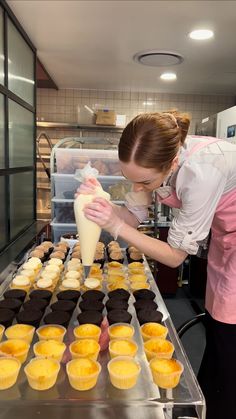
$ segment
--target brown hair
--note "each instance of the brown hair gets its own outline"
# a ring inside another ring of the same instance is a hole
[[[190,119],[188,114],[182,114],[175,111],[169,111],[171,112],[151,113],[141,114],[135,117],[126,127],[122,133],[118,148],[119,157],[120,161],[127,163],[133,161],[138,165],[147,168],[156,168],[157,171],[164,172],[169,170],[172,162],[178,152],[180,145],[183,145],[190,125]]]

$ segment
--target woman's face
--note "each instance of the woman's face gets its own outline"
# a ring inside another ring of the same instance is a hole
[[[137,165],[133,162],[124,163],[120,161],[121,170],[124,177],[133,183],[133,190],[136,192],[141,191],[145,191],[149,192],[153,191],[161,186],[165,179],[167,178],[170,171],[166,172],[158,172],[154,169],[150,168],[145,168]]]

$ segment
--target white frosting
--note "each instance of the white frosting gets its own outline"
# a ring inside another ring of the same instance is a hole
[[[35,276],[35,272],[34,270],[24,269],[20,272],[21,277],[22,276],[24,276],[28,278],[34,278]]]
[[[60,270],[59,266],[53,265],[47,265],[44,270],[46,272],[57,272],[55,273],[60,274],[61,270]]]
[[[59,266],[63,265],[63,263],[61,259],[55,258],[53,258],[48,261],[48,265],[55,265],[61,267]]]
[[[80,277],[80,273],[76,271],[70,271],[66,273],[65,278],[68,279],[72,278],[73,279],[79,279]]]
[[[26,277],[19,275],[20,276],[16,276],[13,280],[14,281],[12,281],[14,285],[19,286],[26,286],[30,285],[30,280]]]
[[[66,279],[62,281],[62,285],[65,289],[66,288],[76,289],[80,287],[80,282],[78,280],[71,278],[67,279]]]
[[[29,262],[33,264],[38,267],[41,267],[42,265],[42,264],[41,260],[37,257],[32,257],[28,259],[28,263]]]
[[[100,281],[98,279],[94,278],[86,278],[86,281],[85,279],[84,285],[88,288],[92,289],[96,288],[100,285]]]
[[[48,278],[52,280],[56,279],[58,276],[59,275],[55,272],[50,272],[50,271],[48,272],[44,270],[41,274],[41,277],[44,278]]]
[[[37,287],[40,288],[47,288],[51,286],[52,284],[52,279],[48,278],[40,278],[37,282]]]

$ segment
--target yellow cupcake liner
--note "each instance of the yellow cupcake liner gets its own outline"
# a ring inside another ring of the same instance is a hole
[[[19,360],[20,363],[24,363],[26,360],[30,346],[31,345],[27,342],[21,339],[11,339],[0,343],[0,356],[8,356],[13,357]],[[16,349],[18,345],[22,349]]]
[[[136,356],[138,350],[138,346],[136,342],[131,339],[123,339],[125,338],[117,340],[111,340],[109,343],[109,350],[110,358],[112,359],[116,357],[122,356],[135,357],[135,354]],[[123,342],[128,343],[127,350],[123,349],[119,349],[119,345],[122,345]]]
[[[41,358],[42,357],[36,357],[38,358],[34,358],[25,366],[24,371],[27,377],[28,381],[29,384],[32,389],[40,391],[48,390],[49,389],[55,385],[60,368],[60,362],[54,359],[49,360],[57,367],[54,371],[50,373],[46,376],[45,375],[39,376],[37,377],[31,374],[29,370],[29,366],[37,360],[42,359],[46,361],[50,359]]]
[[[66,368],[67,373],[70,384],[75,390],[84,391],[92,389],[97,383],[98,378],[101,371],[101,366],[97,361],[93,361],[96,365],[97,371],[92,374],[90,374],[87,376],[79,376],[75,375],[70,372],[70,366],[73,366],[73,362],[77,360],[75,359],[76,360],[72,360],[67,363]]]
[[[183,371],[183,366],[181,362],[173,359],[169,360],[170,362],[172,361],[178,364],[179,370],[177,371],[166,373],[161,372],[156,370],[153,366],[154,366],[157,359],[160,361],[165,361],[162,359],[156,358],[152,358],[149,364],[152,374],[154,383],[159,387],[164,389],[168,389],[175,388],[179,383],[181,375]]]
[[[131,324],[123,323],[116,323],[114,324],[109,326],[108,331],[109,338],[113,340],[130,339],[134,336],[134,332],[135,332],[134,328]],[[126,330],[126,333],[124,333],[124,330]],[[120,329],[120,334],[119,332]],[[123,334],[122,332],[123,329]],[[115,331],[116,329],[116,333]]]
[[[144,342],[151,339],[152,338],[156,338],[156,337],[160,338],[165,339],[168,333],[168,328],[158,323],[150,322],[147,323],[143,324],[140,329],[141,330],[141,334]]]
[[[144,342],[144,350],[148,361],[155,357],[159,358],[167,359],[171,359],[174,351],[174,346],[170,341],[160,338],[153,338]]]
[[[4,357],[0,357],[0,362],[4,362],[4,360],[14,362],[16,365],[13,371],[6,372],[5,374],[0,374],[0,390],[4,390],[9,388],[13,386],[16,383],[18,376],[20,370],[21,364],[19,360],[15,358]]]
[[[98,342],[93,339],[84,339],[80,340],[77,340],[71,343],[69,347],[69,350],[72,357],[72,359],[84,358],[88,358],[93,360],[96,361],[98,357],[100,350],[100,346]],[[84,345],[87,349],[87,351],[79,352],[79,348]],[[90,352],[89,349],[88,349],[90,346]]]
[[[1,342],[5,329],[6,328],[2,325],[0,325],[0,340]]]
[[[46,340],[42,340],[37,342],[33,345],[33,351],[36,357],[47,358],[55,359],[56,360],[60,362],[62,361],[63,356],[66,349],[66,345],[62,342],[60,342],[61,346],[60,351],[60,353],[52,352],[48,351],[50,352],[48,354],[42,353],[42,348],[49,344],[51,345],[52,343],[56,345],[59,344],[59,341],[54,340],[50,340],[44,341]]]
[[[47,325],[44,325],[40,327],[36,330],[36,333],[40,341],[41,340],[50,340],[52,339],[61,342],[63,342],[65,334],[66,334],[66,328],[63,326],[55,324],[51,324]],[[48,332],[49,333],[45,334],[42,332],[44,331],[47,330]],[[60,333],[54,333],[59,330],[60,330]]]
[[[98,342],[101,334],[101,329],[99,326],[91,324],[82,324],[84,325],[80,325],[74,328],[73,333],[76,339],[81,339],[79,340],[86,339],[92,339]]]
[[[21,339],[29,343],[29,345],[32,341],[34,335],[35,329],[36,328],[30,325],[20,324],[16,324],[7,328],[5,332],[7,339]],[[19,331],[21,327],[22,329],[22,333],[16,332],[18,328]],[[14,335],[14,330],[16,334]],[[24,332],[24,328],[26,329]]]
[[[139,374],[140,374],[141,368],[138,362],[135,361],[134,358],[130,357],[125,357],[122,356],[111,359],[107,365],[111,382],[113,386],[119,389],[129,389],[135,386],[137,382]],[[120,360],[123,360],[134,363],[137,365],[137,372],[124,376],[115,374],[112,371],[112,363]]]

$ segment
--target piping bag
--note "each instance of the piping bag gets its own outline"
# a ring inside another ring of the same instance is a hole
[[[110,194],[104,191],[101,186],[96,186],[95,191],[91,194],[79,194],[74,202],[74,209],[75,217],[79,238],[81,253],[82,263],[84,267],[85,279],[88,276],[95,257],[96,247],[100,237],[101,231],[101,227],[92,221],[87,219],[84,214],[84,206],[93,201],[97,197],[101,197],[109,201],[110,199]],[[98,177],[99,173],[97,169],[91,167],[91,163],[90,162],[82,169],[76,170],[75,175],[75,179],[83,183],[87,179],[95,179]]]

